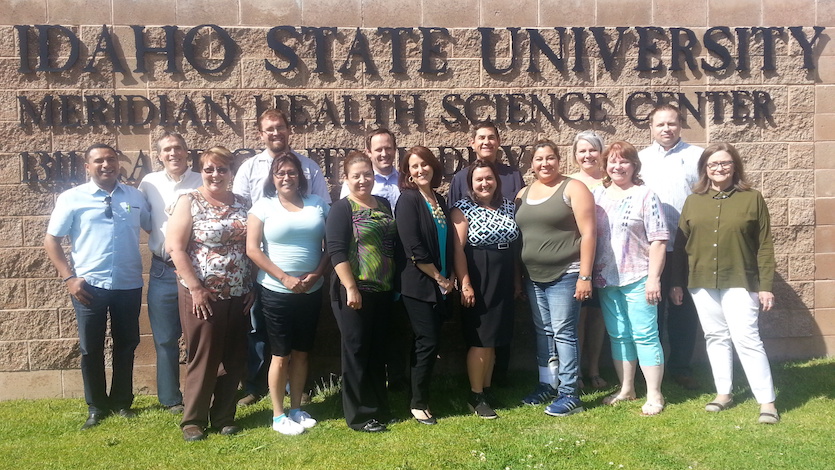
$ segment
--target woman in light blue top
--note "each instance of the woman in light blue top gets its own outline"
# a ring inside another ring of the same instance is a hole
[[[313,345],[322,299],[323,272],[328,261],[324,253],[325,221],[329,207],[318,195],[307,195],[307,181],[303,174],[300,162],[291,154],[277,156],[272,162],[271,173],[264,186],[264,196],[250,210],[248,219],[247,256],[260,268],[256,280],[260,287],[261,300],[269,337],[272,356],[268,378],[268,383],[273,406],[273,429],[285,435],[297,435],[316,424],[316,420],[300,408],[303,389],[308,373],[308,355]],[[290,411],[285,415],[283,404],[288,377],[290,385]]]

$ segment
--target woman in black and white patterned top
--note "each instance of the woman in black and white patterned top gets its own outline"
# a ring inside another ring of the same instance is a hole
[[[480,418],[490,419],[498,417],[488,402],[495,355],[495,347],[508,345],[512,336],[514,307],[513,302],[515,290],[521,293],[521,284],[516,264],[519,233],[514,217],[515,205],[501,196],[501,183],[494,164],[480,159],[470,166],[467,175],[468,196],[456,203],[451,215],[455,230],[455,261],[456,275],[460,282],[461,300],[463,305],[462,328],[468,347],[467,366],[471,389],[468,405]]]

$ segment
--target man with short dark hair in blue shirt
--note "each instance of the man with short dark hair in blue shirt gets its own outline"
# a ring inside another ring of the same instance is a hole
[[[65,191],[57,199],[47,230],[44,243],[47,254],[67,287],[76,313],[81,355],[81,369],[89,415],[81,429],[86,429],[96,425],[112,411],[125,418],[132,418],[134,352],[139,342],[139,315],[143,282],[139,244],[140,228],[150,230],[150,213],[144,197],[138,190],[119,182],[120,168],[116,150],[106,144],[94,144],[85,151],[85,167],[91,181]],[[113,343],[111,388],[108,396],[105,374],[104,350],[108,313]],[[61,239],[68,235],[71,243],[71,264],[61,246]]]

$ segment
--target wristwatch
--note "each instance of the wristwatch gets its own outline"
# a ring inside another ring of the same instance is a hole
[[[584,276],[580,275],[578,279],[584,281],[591,281],[592,279],[592,277],[590,276]]]

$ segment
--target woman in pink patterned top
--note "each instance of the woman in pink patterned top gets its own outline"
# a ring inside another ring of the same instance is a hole
[[[236,391],[245,367],[249,310],[254,299],[249,260],[246,256],[246,224],[249,201],[230,192],[232,153],[222,147],[214,147],[204,152],[200,158],[203,186],[179,198],[168,223],[166,247],[176,268],[179,281],[179,311],[188,353],[184,393],[184,413],[181,426],[185,441],[202,440],[209,423],[224,435],[235,434],[241,429],[235,425]]]
[[[597,226],[597,246],[593,274],[593,285],[598,288],[605,325],[610,337],[615,368],[621,383],[620,391],[603,399],[603,404],[612,405],[625,400],[635,400],[634,376],[639,363],[647,384],[647,400],[642,409],[643,415],[657,415],[664,409],[665,401],[661,391],[664,359],[657,327],[657,305],[660,299],[660,277],[665,261],[666,245],[669,235],[659,199],[640,179],[641,164],[636,148],[626,141],[612,143],[604,153],[606,172],[603,185],[594,189]]]

